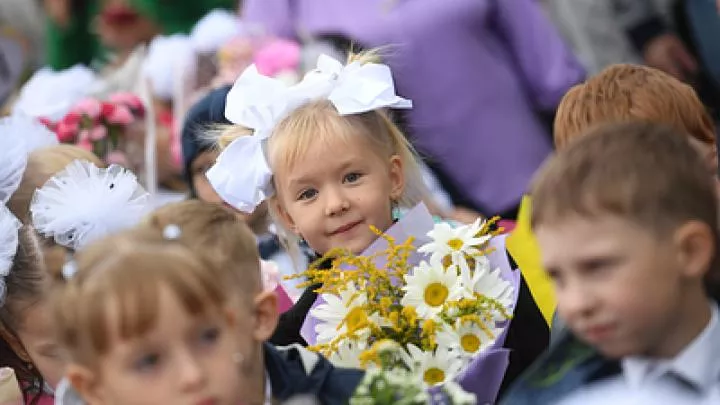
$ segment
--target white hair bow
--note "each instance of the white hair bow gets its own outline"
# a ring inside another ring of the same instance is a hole
[[[0,163],[0,201],[7,203],[20,184],[27,164],[28,157],[32,151],[45,147],[52,146],[58,143],[56,135],[33,117],[17,114],[7,117],[0,118]]]
[[[47,237],[53,237],[57,243],[75,250],[81,249],[89,243],[110,234],[136,225],[148,211],[150,196],[142,187],[133,173],[117,165],[112,165],[107,168],[99,168],[90,162],[81,160],[75,160],[35,191],[30,208],[32,223],[39,233]]]
[[[232,142],[219,156],[216,163],[207,173],[208,180],[224,201],[242,211],[250,213],[264,200],[272,194],[272,172],[264,155],[264,144],[278,122],[294,109],[314,100],[327,99],[334,105],[340,115],[357,114],[383,108],[412,108],[412,101],[396,96],[390,67],[380,64],[354,62],[346,66],[329,56],[321,55],[318,60],[316,69],[308,73],[300,83],[288,87],[278,80],[260,75],[254,65],[245,70],[228,94],[226,102],[225,116],[231,122],[254,130],[254,135],[241,137]]]
[[[4,300],[6,295],[6,288],[5,277],[7,277],[12,267],[13,261],[17,251],[19,242],[19,236],[18,232],[21,227],[21,223],[9,210],[5,205],[0,203],[0,307],[4,304]]]

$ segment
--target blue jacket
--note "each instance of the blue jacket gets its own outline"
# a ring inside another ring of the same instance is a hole
[[[515,382],[507,393],[502,399],[501,405],[537,405],[554,404],[564,397],[581,387],[586,386],[594,382],[620,374],[621,368],[619,361],[603,357],[597,350],[582,342],[569,331],[565,330],[560,335],[557,342],[552,344],[548,351],[544,354]],[[710,294],[716,302],[720,302],[717,297],[717,290]]]
[[[269,378],[274,400],[283,402],[297,396],[309,395],[316,398],[321,405],[343,405],[347,403],[364,376],[364,372],[360,370],[335,368],[328,360],[316,353],[310,351],[297,344],[283,347],[276,347],[266,343],[264,349],[265,369]]]

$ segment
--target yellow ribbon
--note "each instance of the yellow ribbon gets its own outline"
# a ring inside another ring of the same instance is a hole
[[[553,285],[542,267],[539,247],[530,226],[531,212],[531,196],[525,196],[522,200],[517,220],[516,227],[508,238],[506,245],[515,262],[519,267],[535,301],[547,323],[551,325],[552,319],[556,304]]]

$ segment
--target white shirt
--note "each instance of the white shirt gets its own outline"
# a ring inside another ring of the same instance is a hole
[[[626,358],[621,361],[622,375],[589,385],[571,394],[558,403],[562,405],[592,405],[599,404],[626,405],[701,405],[720,404],[720,323],[717,304],[712,303],[711,308],[711,318],[704,330],[674,358],[667,360],[657,360],[637,358]]]

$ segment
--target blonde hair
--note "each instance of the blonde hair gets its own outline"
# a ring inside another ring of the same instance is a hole
[[[380,109],[354,115],[340,115],[329,100],[316,100],[295,109],[276,126],[268,140],[267,155],[270,168],[275,172],[280,164],[290,167],[305,154],[309,147],[314,144],[328,144],[339,138],[344,141],[354,136],[363,136],[374,147],[375,151],[384,157],[398,156],[401,160],[404,173],[405,185],[402,196],[395,202],[404,207],[413,207],[427,197],[428,193],[419,168],[417,153],[402,132],[389,116],[386,110]],[[239,126],[228,126],[217,136],[219,148],[223,149],[240,136],[252,136],[252,130]],[[350,54],[348,62],[371,63],[378,63],[379,50],[371,50],[358,54]],[[273,207],[276,204],[270,204],[271,214],[276,218]],[[277,195],[270,198],[270,202],[277,202]],[[286,237],[292,241],[292,235],[285,231]]]
[[[251,300],[261,288],[260,264],[256,240],[248,226],[229,209],[217,204],[212,204],[196,200],[189,200],[163,206],[148,216],[141,226],[161,232],[168,226],[177,225],[182,231],[181,242],[186,243],[188,247],[213,264],[213,268],[219,271],[218,275],[234,285],[234,290],[241,294],[243,300]]]
[[[659,123],[673,127],[682,135],[689,136],[703,144],[715,147],[715,126],[710,116],[692,88],[664,72],[646,66],[619,64],[609,67],[587,81],[572,88],[563,98],[558,107],[554,125],[554,138],[556,148],[560,149],[584,134],[590,129],[598,125],[628,121],[643,121]]]
[[[140,336],[150,331],[156,325],[159,311],[159,289],[168,287],[186,312],[194,317],[214,310],[222,311],[226,307],[229,291],[223,279],[216,276],[217,271],[209,271],[213,267],[185,244],[175,240],[164,239],[160,230],[148,228],[125,231],[95,243],[76,255],[77,272],[66,284],[59,286],[53,297],[54,318],[60,343],[67,351],[72,362],[91,368],[96,368],[100,358],[111,350],[113,330],[124,340]],[[117,324],[110,325],[111,320]]]

